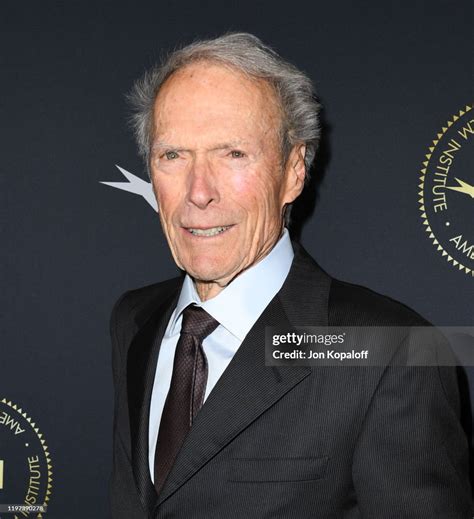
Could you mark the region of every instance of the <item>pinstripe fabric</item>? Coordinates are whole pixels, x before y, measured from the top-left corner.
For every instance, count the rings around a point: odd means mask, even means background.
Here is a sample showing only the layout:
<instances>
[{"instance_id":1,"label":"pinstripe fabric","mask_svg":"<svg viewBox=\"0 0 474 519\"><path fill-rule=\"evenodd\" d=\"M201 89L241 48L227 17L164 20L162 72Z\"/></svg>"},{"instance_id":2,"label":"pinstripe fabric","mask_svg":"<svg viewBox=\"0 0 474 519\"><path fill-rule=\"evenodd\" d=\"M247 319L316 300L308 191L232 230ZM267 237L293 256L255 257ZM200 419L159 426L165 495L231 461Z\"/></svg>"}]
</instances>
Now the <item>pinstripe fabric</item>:
<instances>
[{"instance_id":1,"label":"pinstripe fabric","mask_svg":"<svg viewBox=\"0 0 474 519\"><path fill-rule=\"evenodd\" d=\"M146 443L140 443L141 425L146 422L150 382L142 379L155 370L161 323L170 317L166 311L180 287L180 279L128 293L115 307L111 323L116 406L114 428L114 465L111 482L112 515L116 519L221 519L274 519L470 519L472 512L469 483L467 442L459 422L459 395L454 368L396 367L398 359L406 355L405 326L427 324L421 317L405 306L362 287L335 280L322 271L303 249L295 245L295 259L285 284L247 336L197 416L159 497L145 502L142 498L143 483L134 475L147 473ZM264 327L277 326L291 330L296 326L338 325L396 325L401 331L379 346L387 350L388 365L379 367L266 367L264 363ZM157 302L171 300L157 311Z\"/></svg>"}]
</instances>

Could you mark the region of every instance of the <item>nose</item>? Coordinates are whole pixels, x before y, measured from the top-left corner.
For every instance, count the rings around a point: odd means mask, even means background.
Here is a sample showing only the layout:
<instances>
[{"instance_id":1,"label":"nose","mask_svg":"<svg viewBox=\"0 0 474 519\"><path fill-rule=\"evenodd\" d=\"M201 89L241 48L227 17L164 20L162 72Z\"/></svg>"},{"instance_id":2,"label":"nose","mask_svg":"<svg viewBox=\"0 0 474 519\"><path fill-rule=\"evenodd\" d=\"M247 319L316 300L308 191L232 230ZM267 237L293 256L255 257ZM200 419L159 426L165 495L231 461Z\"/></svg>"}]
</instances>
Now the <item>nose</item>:
<instances>
[{"instance_id":1,"label":"nose","mask_svg":"<svg viewBox=\"0 0 474 519\"><path fill-rule=\"evenodd\" d=\"M214 175L212 166L206 157L196 156L193 162L193 166L188 176L187 193L187 201L200 209L205 209L212 203L217 203L219 200L219 195L215 175Z\"/></svg>"}]
</instances>

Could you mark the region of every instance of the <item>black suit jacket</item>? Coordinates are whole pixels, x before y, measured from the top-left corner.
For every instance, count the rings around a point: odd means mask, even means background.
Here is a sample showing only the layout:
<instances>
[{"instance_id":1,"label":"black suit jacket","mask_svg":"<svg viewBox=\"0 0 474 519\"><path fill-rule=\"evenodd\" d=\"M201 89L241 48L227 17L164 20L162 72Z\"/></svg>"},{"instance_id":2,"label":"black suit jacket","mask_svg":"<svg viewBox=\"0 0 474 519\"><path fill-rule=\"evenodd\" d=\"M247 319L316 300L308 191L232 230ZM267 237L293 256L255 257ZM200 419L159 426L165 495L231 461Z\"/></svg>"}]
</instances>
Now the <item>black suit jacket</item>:
<instances>
[{"instance_id":1,"label":"black suit jacket","mask_svg":"<svg viewBox=\"0 0 474 519\"><path fill-rule=\"evenodd\" d=\"M423 325L427 322L406 306L364 288L335 280L325 273L301 247L295 244L295 257L287 280L248 334L198 414L159 497L155 493L148 470L148 420L152 385L162 337L178 297L182 282L181 277L125 293L115 305L111 319L115 399L113 471L109 487L113 519L162 519L281 518L356 519L420 518L467 519L472 515L468 474L467 441L459 422L459 401L454 368L394 366L405 353L405 342L397 338L384 344L393 361L384 367L265 367L264 344L265 326L286 327L340 325Z\"/></svg>"}]
</instances>

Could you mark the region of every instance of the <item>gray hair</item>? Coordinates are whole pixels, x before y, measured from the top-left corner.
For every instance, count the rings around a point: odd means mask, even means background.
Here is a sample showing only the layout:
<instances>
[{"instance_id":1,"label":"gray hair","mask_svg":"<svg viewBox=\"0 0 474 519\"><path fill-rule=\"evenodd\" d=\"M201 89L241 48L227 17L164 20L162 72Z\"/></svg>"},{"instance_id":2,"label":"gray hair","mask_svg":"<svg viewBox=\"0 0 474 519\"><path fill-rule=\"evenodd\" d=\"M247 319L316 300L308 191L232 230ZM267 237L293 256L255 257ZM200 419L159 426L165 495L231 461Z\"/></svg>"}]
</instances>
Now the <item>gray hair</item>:
<instances>
[{"instance_id":1,"label":"gray hair","mask_svg":"<svg viewBox=\"0 0 474 519\"><path fill-rule=\"evenodd\" d=\"M317 150L320 137L319 105L312 82L307 75L282 58L272 49L255 36L247 33L228 33L215 39L196 41L171 53L158 65L146 72L143 77L136 81L128 97L134 110L131 120L140 155L144 158L149 173L149 163L153 134L153 110L156 97L165 81L176 71L192 63L200 61L208 61L223 64L239 71L250 78L267 81L272 87L280 106L282 117L280 131L282 150L282 161L284 165L294 144L305 144L305 162L306 180Z\"/></svg>"}]
</instances>

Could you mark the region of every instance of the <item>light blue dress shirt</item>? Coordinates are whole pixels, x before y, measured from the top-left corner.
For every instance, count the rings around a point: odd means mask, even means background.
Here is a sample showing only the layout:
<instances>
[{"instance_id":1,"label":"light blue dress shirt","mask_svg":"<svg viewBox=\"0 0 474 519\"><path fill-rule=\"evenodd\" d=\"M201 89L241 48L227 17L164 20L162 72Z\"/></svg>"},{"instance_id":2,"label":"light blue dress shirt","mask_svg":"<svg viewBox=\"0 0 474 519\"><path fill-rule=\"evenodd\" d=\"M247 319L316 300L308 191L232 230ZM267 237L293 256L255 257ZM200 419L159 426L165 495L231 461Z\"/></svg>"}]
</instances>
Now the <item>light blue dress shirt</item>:
<instances>
[{"instance_id":1,"label":"light blue dress shirt","mask_svg":"<svg viewBox=\"0 0 474 519\"><path fill-rule=\"evenodd\" d=\"M239 275L215 297L202 303L191 278L186 274L177 305L170 319L161 344L155 375L150 407L149 432L149 467L152 480L154 482L154 460L159 426L163 409L171 381L175 350L180 334L183 310L192 303L202 307L221 324L203 342L203 347L208 363L208 379L204 399L205 400L228 365L249 331L282 286L289 272L294 255L289 234L285 228L282 236L270 253L256 264Z\"/></svg>"}]
</instances>

